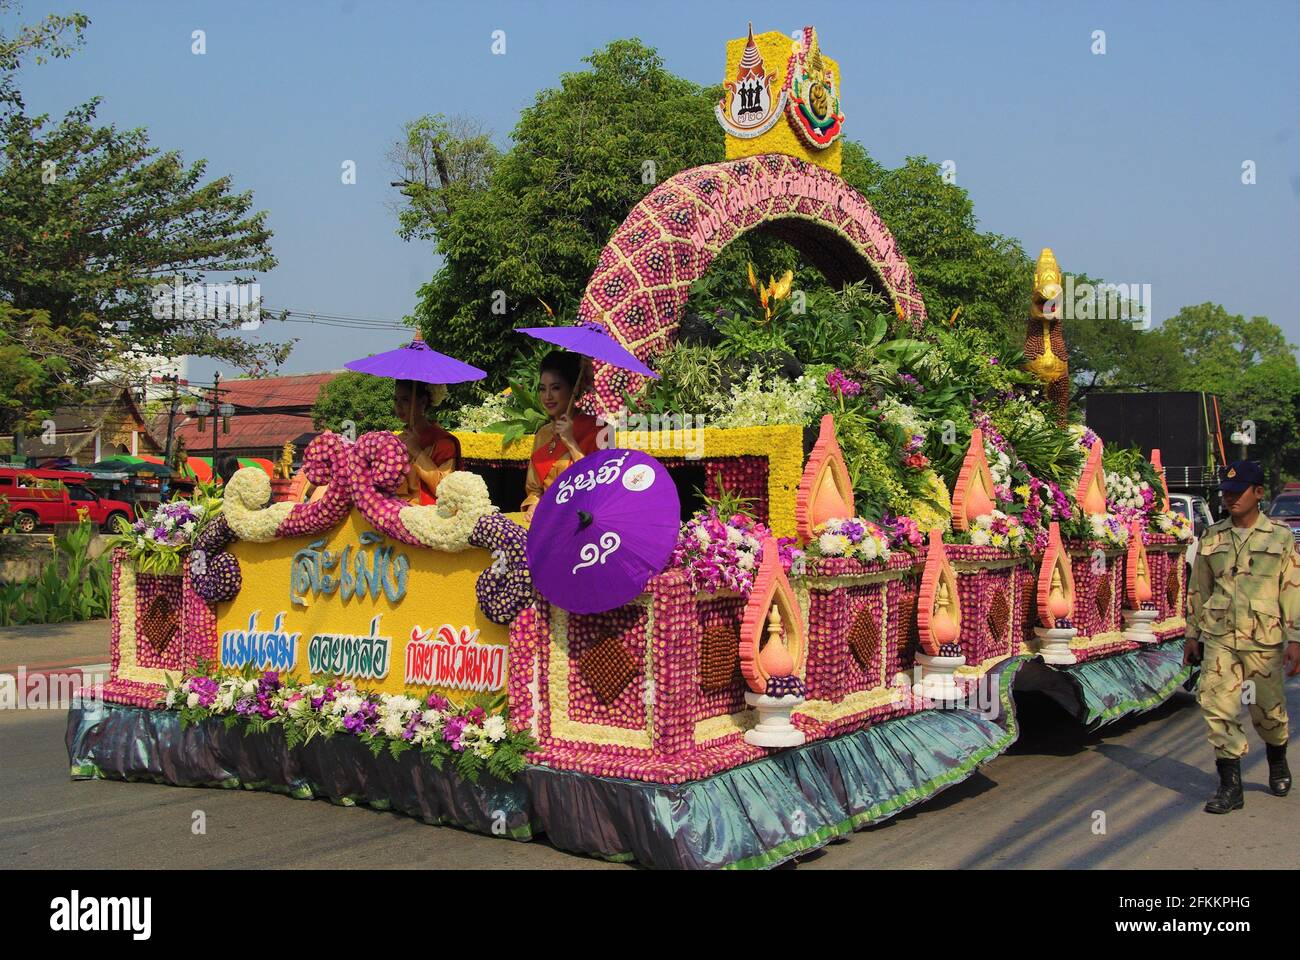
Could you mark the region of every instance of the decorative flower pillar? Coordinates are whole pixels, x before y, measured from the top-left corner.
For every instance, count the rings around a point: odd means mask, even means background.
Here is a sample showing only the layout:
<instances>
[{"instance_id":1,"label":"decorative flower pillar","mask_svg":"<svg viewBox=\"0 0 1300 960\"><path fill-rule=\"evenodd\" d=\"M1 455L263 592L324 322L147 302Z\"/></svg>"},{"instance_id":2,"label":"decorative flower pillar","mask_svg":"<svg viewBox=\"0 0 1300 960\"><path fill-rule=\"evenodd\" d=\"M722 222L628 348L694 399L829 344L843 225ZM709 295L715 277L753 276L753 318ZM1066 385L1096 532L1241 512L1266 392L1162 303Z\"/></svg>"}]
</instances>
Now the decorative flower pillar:
<instances>
[{"instance_id":1,"label":"decorative flower pillar","mask_svg":"<svg viewBox=\"0 0 1300 960\"><path fill-rule=\"evenodd\" d=\"M1151 452L1150 461L1156 472L1160 480L1162 498L1159 509L1163 512L1169 512L1171 507L1166 477L1162 462L1161 452L1159 448L1153 448Z\"/></svg>"},{"instance_id":2,"label":"decorative flower pillar","mask_svg":"<svg viewBox=\"0 0 1300 960\"><path fill-rule=\"evenodd\" d=\"M1126 573L1125 606L1121 612L1125 625L1124 638L1132 642L1151 643L1157 639L1152 627L1158 615L1154 602L1149 565L1140 522L1134 519L1130 529L1129 547L1126 562Z\"/></svg>"},{"instance_id":3,"label":"decorative flower pillar","mask_svg":"<svg viewBox=\"0 0 1300 960\"><path fill-rule=\"evenodd\" d=\"M1102 463L1102 441L1098 438L1092 445L1079 480L1075 499L1085 514L1106 515L1107 509L1104 469Z\"/></svg>"},{"instance_id":4,"label":"decorative flower pillar","mask_svg":"<svg viewBox=\"0 0 1300 960\"><path fill-rule=\"evenodd\" d=\"M791 724L791 712L804 702L804 686L798 674L804 668L807 646L802 619L794 594L780 564L778 543L770 536L763 544L763 554L741 625L739 651L741 671L750 688L745 694L746 703L758 711L759 722L744 734L746 743L764 747L792 747L805 743L805 734Z\"/></svg>"},{"instance_id":5,"label":"decorative flower pillar","mask_svg":"<svg viewBox=\"0 0 1300 960\"><path fill-rule=\"evenodd\" d=\"M918 652L915 659L921 675L913 687L914 695L928 700L949 701L960 699L963 695L954 678L955 670L966 663L960 647L961 613L956 575L946 556L940 530L932 529L929 535L929 545L917 602L917 618L920 645L924 653Z\"/></svg>"},{"instance_id":6,"label":"decorative flower pillar","mask_svg":"<svg viewBox=\"0 0 1300 960\"><path fill-rule=\"evenodd\" d=\"M967 531L978 517L992 513L994 509L994 485L991 472L984 449L982 430L976 427L972 432L968 449L954 487L952 499L952 522L954 530Z\"/></svg>"},{"instance_id":7,"label":"decorative flower pillar","mask_svg":"<svg viewBox=\"0 0 1300 960\"><path fill-rule=\"evenodd\" d=\"M851 480L843 454L837 439L833 415L827 414L821 418L819 435L805 467L796 498L796 526L798 534L805 543L815 538L823 525L830 519L852 519L855 515L854 495Z\"/></svg>"},{"instance_id":8,"label":"decorative flower pillar","mask_svg":"<svg viewBox=\"0 0 1300 960\"><path fill-rule=\"evenodd\" d=\"M1074 583L1070 563L1060 535L1058 522L1052 522L1049 529L1049 539L1040 566L1037 585L1037 611L1041 626L1035 626L1034 633L1040 653L1047 664L1066 665L1076 663L1076 658L1069 645L1077 632L1069 619L1074 607Z\"/></svg>"}]
</instances>

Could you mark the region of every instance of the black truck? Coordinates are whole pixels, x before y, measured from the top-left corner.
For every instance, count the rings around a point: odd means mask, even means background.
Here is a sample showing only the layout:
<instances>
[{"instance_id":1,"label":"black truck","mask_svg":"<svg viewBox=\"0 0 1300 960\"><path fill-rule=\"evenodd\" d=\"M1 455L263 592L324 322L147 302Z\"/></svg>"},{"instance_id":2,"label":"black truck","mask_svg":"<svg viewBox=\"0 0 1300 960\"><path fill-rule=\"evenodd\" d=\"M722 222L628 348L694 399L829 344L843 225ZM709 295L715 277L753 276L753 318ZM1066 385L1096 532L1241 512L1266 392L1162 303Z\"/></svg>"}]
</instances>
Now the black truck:
<instances>
[{"instance_id":1,"label":"black truck","mask_svg":"<svg viewBox=\"0 0 1300 960\"><path fill-rule=\"evenodd\" d=\"M1148 392L1144 393L1089 393L1085 402L1086 424L1107 443L1126 448L1136 446L1149 458L1152 449L1159 449L1172 506L1193 521L1196 537L1200 536L1212 519L1211 505L1218 509L1218 470L1224 459L1218 397L1202 392Z\"/></svg>"}]
</instances>

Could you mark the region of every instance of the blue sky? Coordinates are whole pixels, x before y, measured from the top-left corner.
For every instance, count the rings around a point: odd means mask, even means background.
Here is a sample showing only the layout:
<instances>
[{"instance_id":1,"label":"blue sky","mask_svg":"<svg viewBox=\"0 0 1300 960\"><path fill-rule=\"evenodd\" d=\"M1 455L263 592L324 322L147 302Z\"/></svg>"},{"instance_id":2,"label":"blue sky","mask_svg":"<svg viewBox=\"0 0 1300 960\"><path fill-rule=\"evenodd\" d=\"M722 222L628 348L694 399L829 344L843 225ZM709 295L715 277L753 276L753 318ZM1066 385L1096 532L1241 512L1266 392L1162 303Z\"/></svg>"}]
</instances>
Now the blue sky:
<instances>
[{"instance_id":1,"label":"blue sky","mask_svg":"<svg viewBox=\"0 0 1300 960\"><path fill-rule=\"evenodd\" d=\"M99 117L123 127L145 126L155 145L208 161L211 176L229 174L269 215L279 267L260 278L267 305L339 315L399 319L412 311L418 286L438 268L429 245L398 239L386 152L406 121L426 113L473 114L505 145L521 109L589 53L615 38L634 36L657 48L671 71L703 84L722 80L725 40L742 35L750 18L757 32L816 25L825 52L841 61L845 133L890 167L912 154L955 162L957 182L971 192L982 229L1018 237L1030 253L1051 245L1065 271L1078 270L1116 282L1149 283L1157 323L1187 304L1216 300L1235 313L1268 316L1300 343L1300 321L1292 294L1300 263L1300 4L950 2L768 3L427 2L370 0L174 2L79 0L51 4L26 0L21 20L79 8L93 18L85 46L69 60L25 68L22 84L31 109L60 112L96 94L104 98ZM296 372L337 368L346 360L401 343L403 334L275 323L257 335L304 337L282 370ZM205 30L207 54L191 54L193 30ZM357 184L341 183L343 161L356 161ZM506 32L506 55L490 52L494 30ZM1255 162L1257 183L1242 185L1242 162ZM1091 53L1095 30L1105 30L1106 54ZM210 378L213 364L200 361L190 376Z\"/></svg>"}]
</instances>

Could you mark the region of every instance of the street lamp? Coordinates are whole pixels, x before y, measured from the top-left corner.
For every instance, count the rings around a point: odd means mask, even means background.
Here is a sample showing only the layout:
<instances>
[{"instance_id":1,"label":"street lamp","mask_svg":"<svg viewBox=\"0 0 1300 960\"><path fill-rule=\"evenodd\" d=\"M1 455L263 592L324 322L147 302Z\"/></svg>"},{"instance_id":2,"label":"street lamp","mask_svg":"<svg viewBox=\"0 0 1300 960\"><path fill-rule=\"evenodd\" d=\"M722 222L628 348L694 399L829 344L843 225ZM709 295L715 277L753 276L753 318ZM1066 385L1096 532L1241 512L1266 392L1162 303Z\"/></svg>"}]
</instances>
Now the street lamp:
<instances>
[{"instance_id":1,"label":"street lamp","mask_svg":"<svg viewBox=\"0 0 1300 960\"><path fill-rule=\"evenodd\" d=\"M198 423L197 428L200 433L204 432L207 417L212 408L208 401L200 399L196 404L194 411L198 418Z\"/></svg>"},{"instance_id":2,"label":"street lamp","mask_svg":"<svg viewBox=\"0 0 1300 960\"><path fill-rule=\"evenodd\" d=\"M222 402L219 407L219 412L222 419L222 430L223 434L228 434L230 417L234 416L234 405L228 402Z\"/></svg>"}]
</instances>

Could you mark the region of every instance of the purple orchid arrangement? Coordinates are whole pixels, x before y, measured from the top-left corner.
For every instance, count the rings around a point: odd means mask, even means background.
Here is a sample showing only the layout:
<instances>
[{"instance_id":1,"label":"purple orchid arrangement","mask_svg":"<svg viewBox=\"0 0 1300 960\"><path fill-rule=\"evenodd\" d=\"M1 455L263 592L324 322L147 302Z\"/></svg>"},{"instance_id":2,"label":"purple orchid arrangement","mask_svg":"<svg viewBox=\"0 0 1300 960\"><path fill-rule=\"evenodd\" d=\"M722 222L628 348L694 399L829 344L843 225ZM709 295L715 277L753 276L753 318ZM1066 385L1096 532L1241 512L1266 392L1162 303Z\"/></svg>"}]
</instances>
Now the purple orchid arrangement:
<instances>
[{"instance_id":1,"label":"purple orchid arrangement","mask_svg":"<svg viewBox=\"0 0 1300 960\"><path fill-rule=\"evenodd\" d=\"M860 394L862 390L862 385L844 374L838 367L827 373L825 379L827 385L833 394L841 398L852 398Z\"/></svg>"},{"instance_id":2,"label":"purple orchid arrangement","mask_svg":"<svg viewBox=\"0 0 1300 960\"><path fill-rule=\"evenodd\" d=\"M688 571L693 589L711 594L723 588L746 596L752 589L755 573L762 558L762 543L772 534L764 524L745 514L735 514L724 520L714 507L695 514L682 528L669 565ZM777 541L783 570L787 573L802 573L806 564L804 552L797 547L795 538L782 538Z\"/></svg>"}]
</instances>

